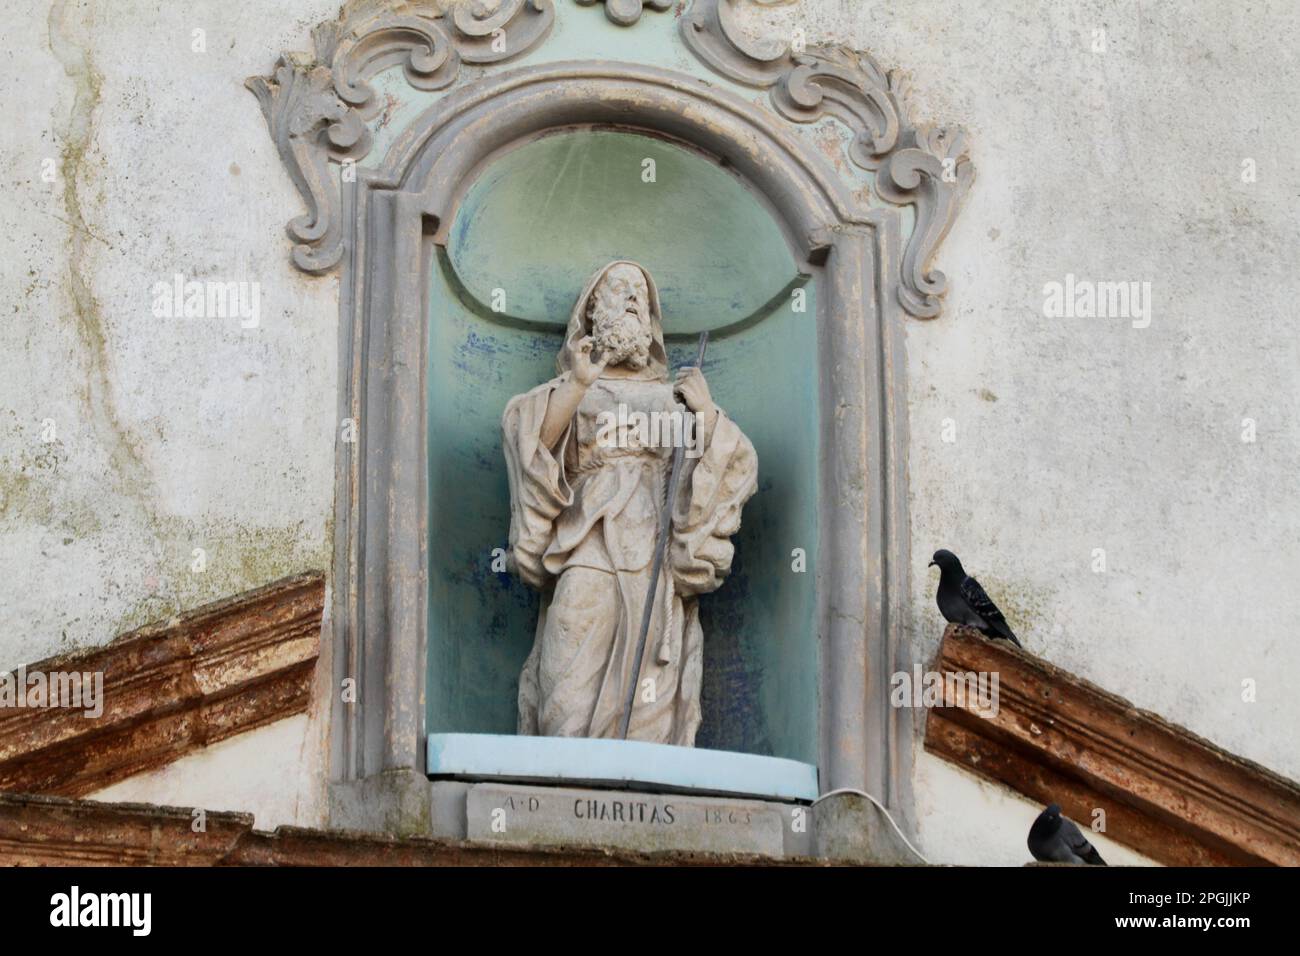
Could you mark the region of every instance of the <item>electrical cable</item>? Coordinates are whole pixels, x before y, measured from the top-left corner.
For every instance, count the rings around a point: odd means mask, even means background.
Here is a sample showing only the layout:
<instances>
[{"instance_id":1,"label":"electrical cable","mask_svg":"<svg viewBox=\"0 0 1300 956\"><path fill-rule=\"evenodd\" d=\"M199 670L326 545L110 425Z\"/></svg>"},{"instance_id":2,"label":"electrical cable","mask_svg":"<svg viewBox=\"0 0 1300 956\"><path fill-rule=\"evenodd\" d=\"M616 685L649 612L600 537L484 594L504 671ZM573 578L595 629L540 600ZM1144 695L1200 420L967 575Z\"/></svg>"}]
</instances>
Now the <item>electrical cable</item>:
<instances>
[{"instance_id":1,"label":"electrical cable","mask_svg":"<svg viewBox=\"0 0 1300 956\"><path fill-rule=\"evenodd\" d=\"M832 790L818 797L813 803L813 807L826 798L842 793L852 793L866 798L882 812L900 838L910 851L924 864L931 865L929 861L915 848L883 805L872 795L864 791L854 788L844 787Z\"/></svg>"}]
</instances>

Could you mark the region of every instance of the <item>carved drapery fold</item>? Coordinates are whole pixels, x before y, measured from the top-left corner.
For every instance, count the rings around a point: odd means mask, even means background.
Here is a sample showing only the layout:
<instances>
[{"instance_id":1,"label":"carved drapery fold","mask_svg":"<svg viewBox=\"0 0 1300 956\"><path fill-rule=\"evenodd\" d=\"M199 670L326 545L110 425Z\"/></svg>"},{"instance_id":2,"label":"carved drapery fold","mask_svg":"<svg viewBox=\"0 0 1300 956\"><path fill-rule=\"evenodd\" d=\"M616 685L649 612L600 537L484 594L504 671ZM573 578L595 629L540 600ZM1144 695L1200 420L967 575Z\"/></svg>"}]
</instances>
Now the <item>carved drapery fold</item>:
<instances>
[{"instance_id":1,"label":"carved drapery fold","mask_svg":"<svg viewBox=\"0 0 1300 956\"><path fill-rule=\"evenodd\" d=\"M308 209L288 224L294 265L314 275L337 266L344 251L339 189L328 165L365 157L373 143L367 122L380 108L368 79L399 64L412 88L428 91L445 89L459 80L462 64L496 64L522 55L546 39L556 16L549 0L503 0L495 7L464 3L441 15L381 13L324 25L313 32L315 55L283 55L271 76L251 78L245 84L257 95L278 150ZM874 192L885 203L914 209L914 225L902 251L897 284L897 299L907 313L924 319L939 315L948 278L930 265L974 176L963 135L957 130L914 125L908 117L905 83L897 72L884 72L869 55L838 46L811 46L795 53L788 44L746 37L734 24L734 0L695 0L681 24L683 42L706 67L739 84L769 92L772 108L788 121L805 124L831 117L852 131L848 159L874 175ZM657 10L669 9L672 0L603 0L608 18L625 26L637 21L645 5ZM598 0L575 0L590 6Z\"/></svg>"}]
</instances>

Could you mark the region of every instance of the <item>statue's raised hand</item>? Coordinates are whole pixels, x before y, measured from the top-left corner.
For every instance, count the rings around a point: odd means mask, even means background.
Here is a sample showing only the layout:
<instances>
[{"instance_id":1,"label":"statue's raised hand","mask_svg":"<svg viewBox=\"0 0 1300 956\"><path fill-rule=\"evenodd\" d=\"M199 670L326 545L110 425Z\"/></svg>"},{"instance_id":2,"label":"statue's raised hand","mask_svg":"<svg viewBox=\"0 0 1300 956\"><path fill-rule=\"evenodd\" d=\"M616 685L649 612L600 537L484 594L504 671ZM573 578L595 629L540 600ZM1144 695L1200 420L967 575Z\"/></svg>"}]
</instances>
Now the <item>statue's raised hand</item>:
<instances>
[{"instance_id":1,"label":"statue's raised hand","mask_svg":"<svg viewBox=\"0 0 1300 956\"><path fill-rule=\"evenodd\" d=\"M674 392L679 394L689 409L698 415L710 415L715 408L707 383L702 372L698 367L690 366L677 369Z\"/></svg>"},{"instance_id":2,"label":"statue's raised hand","mask_svg":"<svg viewBox=\"0 0 1300 956\"><path fill-rule=\"evenodd\" d=\"M572 357L572 369L573 379L584 387L589 386L596 380L604 369L608 361L608 353L599 361L593 361L591 357L594 344L593 336L589 335L579 341L577 348Z\"/></svg>"}]
</instances>

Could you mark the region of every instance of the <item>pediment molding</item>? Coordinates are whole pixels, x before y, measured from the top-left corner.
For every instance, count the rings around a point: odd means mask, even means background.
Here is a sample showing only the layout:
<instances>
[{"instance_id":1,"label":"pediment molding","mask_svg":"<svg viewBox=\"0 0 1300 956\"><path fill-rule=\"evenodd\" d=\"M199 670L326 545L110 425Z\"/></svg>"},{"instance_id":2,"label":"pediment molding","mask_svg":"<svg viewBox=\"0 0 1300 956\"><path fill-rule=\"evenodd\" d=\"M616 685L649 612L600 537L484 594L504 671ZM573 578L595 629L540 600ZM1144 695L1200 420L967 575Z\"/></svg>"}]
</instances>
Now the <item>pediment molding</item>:
<instances>
[{"instance_id":1,"label":"pediment molding","mask_svg":"<svg viewBox=\"0 0 1300 956\"><path fill-rule=\"evenodd\" d=\"M100 714L88 718L85 709L36 705L0 707L0 791L78 796L96 792L131 776L163 766L205 746L308 710L323 618L325 587L323 575L309 572L214 602L166 621L119 636L104 645L28 664L5 675L9 684L41 686L54 675L100 675Z\"/></svg>"},{"instance_id":2,"label":"pediment molding","mask_svg":"<svg viewBox=\"0 0 1300 956\"><path fill-rule=\"evenodd\" d=\"M997 674L1001 677L997 714L981 713L979 702L965 696L953 699L953 685L945 679L944 706L931 708L926 719L926 750L986 779L1009 787L1042 804L1057 803L1077 822L1091 822L1097 809L1105 810L1107 836L1157 861L1171 866L1300 865L1300 784L1237 756L1074 675L1000 641L990 641L969 628L949 624L932 671L945 674Z\"/></svg>"},{"instance_id":3,"label":"pediment molding","mask_svg":"<svg viewBox=\"0 0 1300 956\"><path fill-rule=\"evenodd\" d=\"M445 90L465 81L462 65L502 64L526 54L545 41L554 23L555 11L550 0L505 0L490 14L469 3L440 14L358 9L313 30L313 53L283 54L270 76L249 78L245 84L258 98L277 149L308 210L288 223L294 266L313 275L336 269L345 247L340 184L330 166L362 160L374 145L370 125L378 106L370 80L381 71L401 65L406 82L419 91ZM958 130L912 123L907 108L907 84L898 71L885 72L870 55L839 46L811 46L796 52L787 44L749 39L734 24L734 0L695 0L680 24L682 42L707 69L749 88L768 91L772 108L784 121L807 125L830 117L846 126L853 135L847 153L853 164L873 175L873 195L889 207L912 207L916 222L902 249L896 279L897 302L910 315L925 319L938 315L949 283L931 263L975 175L964 135ZM640 0L607 0L604 11L615 23L635 24L644 5ZM668 4L648 0L653 10ZM590 6L597 0L575 0Z\"/></svg>"}]
</instances>

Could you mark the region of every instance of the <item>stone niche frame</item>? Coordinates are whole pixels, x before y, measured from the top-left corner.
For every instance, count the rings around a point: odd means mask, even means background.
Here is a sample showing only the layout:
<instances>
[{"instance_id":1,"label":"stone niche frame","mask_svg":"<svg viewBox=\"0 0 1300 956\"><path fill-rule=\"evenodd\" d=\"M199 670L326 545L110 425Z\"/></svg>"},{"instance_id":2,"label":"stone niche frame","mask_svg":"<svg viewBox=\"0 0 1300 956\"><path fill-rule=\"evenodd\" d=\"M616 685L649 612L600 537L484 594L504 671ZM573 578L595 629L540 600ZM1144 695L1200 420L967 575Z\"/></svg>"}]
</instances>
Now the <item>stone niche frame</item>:
<instances>
[{"instance_id":1,"label":"stone niche frame","mask_svg":"<svg viewBox=\"0 0 1300 956\"><path fill-rule=\"evenodd\" d=\"M374 4L314 31L315 55L284 55L270 77L250 79L278 149L309 210L289 224L294 266L316 275L341 266L339 419L357 422L355 441L339 438L331 635L334 687L355 678L357 702L334 701L331 719L332 821L409 833L427 829L429 806L424 747L428 553L426 400L427 294L432 245L443 244L465 189L493 158L550 130L603 126L681 141L726 165L766 199L804 270L817 278L822 463L818 505L821 540L815 563L821 665L819 681L820 789L865 789L911 823L910 774L917 734L912 711L888 706L889 674L911 667L902 631L909 581L903 322L938 315L947 279L928 267L974 174L960 133L914 126L907 117L901 83L865 55L841 48L809 47L801 52L747 38L734 28L732 0L695 0L679 21L679 40L712 72L767 96L761 104L694 75L638 63L601 60L505 65L544 41L557 13L547 0L503 0L492 14L475 13L473 3L438 16L376 12ZM378 166L335 170L368 154L378 102L366 78L399 64L416 89L446 91L400 133ZM875 177L847 174L793 127L828 117L849 128L848 161ZM564 16L594 16L580 0ZM904 237L904 209L911 207L913 229Z\"/></svg>"}]
</instances>

